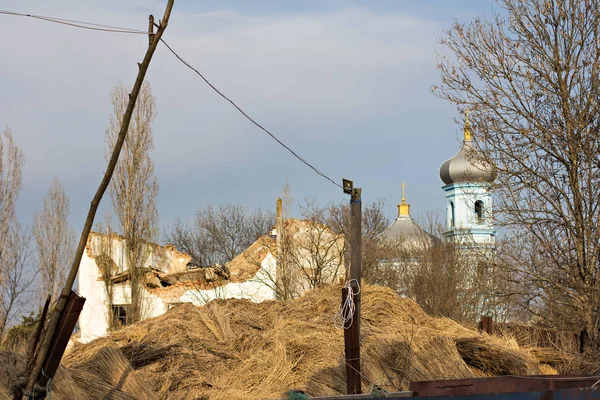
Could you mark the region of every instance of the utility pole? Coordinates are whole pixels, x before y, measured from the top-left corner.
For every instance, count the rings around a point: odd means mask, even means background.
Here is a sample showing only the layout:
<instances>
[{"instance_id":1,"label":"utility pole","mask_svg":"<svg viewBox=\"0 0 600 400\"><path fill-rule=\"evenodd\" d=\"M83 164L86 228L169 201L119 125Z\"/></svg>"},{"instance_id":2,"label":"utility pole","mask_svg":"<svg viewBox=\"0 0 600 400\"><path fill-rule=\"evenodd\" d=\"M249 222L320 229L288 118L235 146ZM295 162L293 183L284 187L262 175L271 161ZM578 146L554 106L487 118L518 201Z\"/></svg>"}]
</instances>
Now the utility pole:
<instances>
[{"instance_id":1,"label":"utility pole","mask_svg":"<svg viewBox=\"0 0 600 400\"><path fill-rule=\"evenodd\" d=\"M346 367L346 372L347 394L361 394L360 338L361 296L361 292L362 234L362 213L361 188L353 188L353 182L343 179L343 186L344 192L351 195L350 205L351 219L351 238L350 290L350 294L348 288L343 288L342 293L342 305L346 300L347 296L351 294L354 305L354 315L344 315L344 320L352 321L350 326L344 326L345 359ZM345 307L346 314L351 311Z\"/></svg>"},{"instance_id":2,"label":"utility pole","mask_svg":"<svg viewBox=\"0 0 600 400\"><path fill-rule=\"evenodd\" d=\"M276 274L275 281L277 299L283 300L287 299L286 287L287 281L285 278L284 251L283 247L284 233L284 229L282 207L282 199L278 198L276 202Z\"/></svg>"},{"instance_id":3,"label":"utility pole","mask_svg":"<svg viewBox=\"0 0 600 400\"><path fill-rule=\"evenodd\" d=\"M41 383L43 365L48 361L47 358L55 340L55 336L60 335L61 331L66 326L58 326L68 302L72 297L72 289L94 220L100 202L109 184L116 166L123 144L126 138L133 111L146 73L153 55L164 32L167 27L174 0L168 0L163 17L158 26L156 34L153 32L154 18L150 15L149 28L149 45L142 63L138 63L139 68L137 77L129 97L128 105L124 115L118 137L106 170L99 186L92 200L84 225L70 271L61 294L57 301L48 323L43 339L35 353L35 362L31 370L26 372L26 385L22 392L25 398L32 398L36 392L36 399L42 399L46 396L45 392L47 388L45 384L37 385ZM54 376L44 376L44 379L52 379ZM59 353L58 362L62 356L62 352Z\"/></svg>"}]
</instances>

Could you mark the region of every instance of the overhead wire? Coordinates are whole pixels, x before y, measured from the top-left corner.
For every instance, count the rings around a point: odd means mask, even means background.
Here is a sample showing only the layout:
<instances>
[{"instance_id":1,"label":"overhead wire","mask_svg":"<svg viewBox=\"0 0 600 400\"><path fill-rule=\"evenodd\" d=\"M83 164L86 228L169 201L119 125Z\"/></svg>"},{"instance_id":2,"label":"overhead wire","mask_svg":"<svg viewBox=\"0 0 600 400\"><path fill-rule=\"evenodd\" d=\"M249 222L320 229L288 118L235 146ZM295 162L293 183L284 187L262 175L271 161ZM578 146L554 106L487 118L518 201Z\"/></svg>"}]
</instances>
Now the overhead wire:
<instances>
[{"instance_id":1,"label":"overhead wire","mask_svg":"<svg viewBox=\"0 0 600 400\"><path fill-rule=\"evenodd\" d=\"M160 40L175 57L182 63L198 75L210 88L227 101L249 121L267 134L296 158L311 169L317 174L332 183L336 186L343 189L342 185L332 179L306 160L284 143L276 136L249 115L239 106L232 100L215 87L206 77L195 68L183 59L162 37ZM75 20L14 12L5 10L0 10L0 14L28 17L45 21L57 23L79 28L87 29L91 30L118 33L141 34L149 34L147 32L140 30Z\"/></svg>"},{"instance_id":2,"label":"overhead wire","mask_svg":"<svg viewBox=\"0 0 600 400\"><path fill-rule=\"evenodd\" d=\"M343 189L342 185L338 183L322 172L307 161L284 143L272 133L250 116L233 101L219 90L202 74L199 71L184 60L161 38L160 39L163 43L174 56L186 66L200 76L202 80L219 95L239 111L243 116L260 129L266 133L279 144L290 152L296 158L314 171L315 173L329 181L335 185Z\"/></svg>"},{"instance_id":3,"label":"overhead wire","mask_svg":"<svg viewBox=\"0 0 600 400\"><path fill-rule=\"evenodd\" d=\"M32 14L20 13L4 10L0 10L0 14L27 17L40 20L62 24L74 27L98 31L118 33L143 34L148 34L148 32L140 30L107 25L61 18L51 17Z\"/></svg>"}]
</instances>

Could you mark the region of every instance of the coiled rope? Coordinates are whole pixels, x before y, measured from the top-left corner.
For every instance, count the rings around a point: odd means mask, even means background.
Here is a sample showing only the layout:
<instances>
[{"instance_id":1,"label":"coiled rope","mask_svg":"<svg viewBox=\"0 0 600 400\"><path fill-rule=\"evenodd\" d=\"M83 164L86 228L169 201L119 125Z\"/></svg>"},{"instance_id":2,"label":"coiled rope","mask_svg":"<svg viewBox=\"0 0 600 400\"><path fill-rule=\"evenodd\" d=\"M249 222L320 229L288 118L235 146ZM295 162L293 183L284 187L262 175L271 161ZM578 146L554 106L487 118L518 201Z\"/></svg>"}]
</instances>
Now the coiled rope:
<instances>
[{"instance_id":1,"label":"coiled rope","mask_svg":"<svg viewBox=\"0 0 600 400\"><path fill-rule=\"evenodd\" d=\"M359 294L361 289L358 280L352 279L345 282L344 288L348 290L347 291L346 296L339 311L335 314L334 319L334 326L341 329L347 329L351 327L353 322L354 315L356 310L356 306L354 302L354 296Z\"/></svg>"}]
</instances>

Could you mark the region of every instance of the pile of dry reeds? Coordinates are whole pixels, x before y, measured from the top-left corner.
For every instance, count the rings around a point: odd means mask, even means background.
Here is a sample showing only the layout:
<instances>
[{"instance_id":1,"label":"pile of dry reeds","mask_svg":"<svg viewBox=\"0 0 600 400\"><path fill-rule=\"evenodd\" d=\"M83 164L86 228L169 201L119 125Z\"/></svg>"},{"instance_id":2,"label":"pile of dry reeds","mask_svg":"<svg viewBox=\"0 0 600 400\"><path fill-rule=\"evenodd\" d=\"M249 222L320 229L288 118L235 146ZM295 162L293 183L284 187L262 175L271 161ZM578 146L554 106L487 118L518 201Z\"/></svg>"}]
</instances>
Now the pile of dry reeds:
<instances>
[{"instance_id":1,"label":"pile of dry reeds","mask_svg":"<svg viewBox=\"0 0 600 400\"><path fill-rule=\"evenodd\" d=\"M92 355L86 364L77 369L67 368L62 365L58 368L56 375L49 385L51 393L52 400L97 400L102 399L125 400L153 400L157 398L152 391L133 369L128 361L123 355L119 349L112 347L107 347L99 350L96 354ZM4 351L0 353L0 399L12 399L17 381L22 374L24 363L23 358L15 353Z\"/></svg>"},{"instance_id":2,"label":"pile of dry reeds","mask_svg":"<svg viewBox=\"0 0 600 400\"><path fill-rule=\"evenodd\" d=\"M573 332L561 331L538 326L534 326L512 323L496 323L494 326L494 333L502 336L514 338L521 347L542 348L550 348L559 349L564 352L573 354L579 352L579 339L577 334Z\"/></svg>"},{"instance_id":3,"label":"pile of dry reeds","mask_svg":"<svg viewBox=\"0 0 600 400\"><path fill-rule=\"evenodd\" d=\"M282 397L289 389L302 389L310 395L332 395L345 393L345 373L342 331L334 327L333 317L340 307L341 287L331 286L315 290L294 301L254 303L243 300L216 300L203 307L183 305L174 308L164 315L125 328L85 345L77 345L63 361L68 368L63 369L78 388L82 381L92 393L87 398L102 399L108 395L107 390L113 389L119 393L118 399L140 398L177 399L258 399ZM391 289L365 285L362 295L362 370L364 391L374 384L391 391L405 389L411 381L486 376L497 374L536 374L546 370L529 352L521 350L515 342L488 336L468 329L450 320L429 317L412 301L398 297ZM57 376L56 390L61 382Z\"/></svg>"}]
</instances>

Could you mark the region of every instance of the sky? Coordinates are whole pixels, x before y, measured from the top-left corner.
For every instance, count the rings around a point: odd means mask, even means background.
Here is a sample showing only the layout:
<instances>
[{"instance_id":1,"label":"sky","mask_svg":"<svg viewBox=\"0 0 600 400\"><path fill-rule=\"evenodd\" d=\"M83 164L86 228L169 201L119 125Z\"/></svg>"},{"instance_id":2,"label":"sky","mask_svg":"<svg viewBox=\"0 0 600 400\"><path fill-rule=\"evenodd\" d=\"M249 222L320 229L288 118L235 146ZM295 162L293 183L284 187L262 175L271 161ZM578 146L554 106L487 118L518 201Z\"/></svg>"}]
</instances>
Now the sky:
<instances>
[{"instance_id":1,"label":"sky","mask_svg":"<svg viewBox=\"0 0 600 400\"><path fill-rule=\"evenodd\" d=\"M213 84L300 155L340 184L343 176L362 188L363 202L385 200L387 216L393 218L401 198L401 182L407 183L406 196L414 217L446 209L438 167L458 151L462 132L455 106L432 95L430 87L440 81L436 55L445 52L438 40L454 21L467 22L492 11L492 0L254 1L241 0L189 1L177 0L164 39L188 62L203 73ZM105 171L105 132L111 113L110 90L120 82L131 87L148 44L146 36L88 31L28 18L0 15L0 102L0 129L8 127L27 158L17 210L20 221L30 224L55 176L61 179L71 203L70 224L80 233L91 200ZM273 209L286 179L298 205L308 198L321 205L349 201L341 190L309 169L252 124L160 45L155 54L146 77L152 87L158 111L153 127L155 146L152 156L160 188L157 204L163 230L179 219L190 222L197 210L212 204L240 203L251 209ZM131 0L45 1L0 0L0 9L147 30L148 15L162 16L166 1ZM107 192L96 218L98 222L112 207Z\"/></svg>"}]
</instances>

